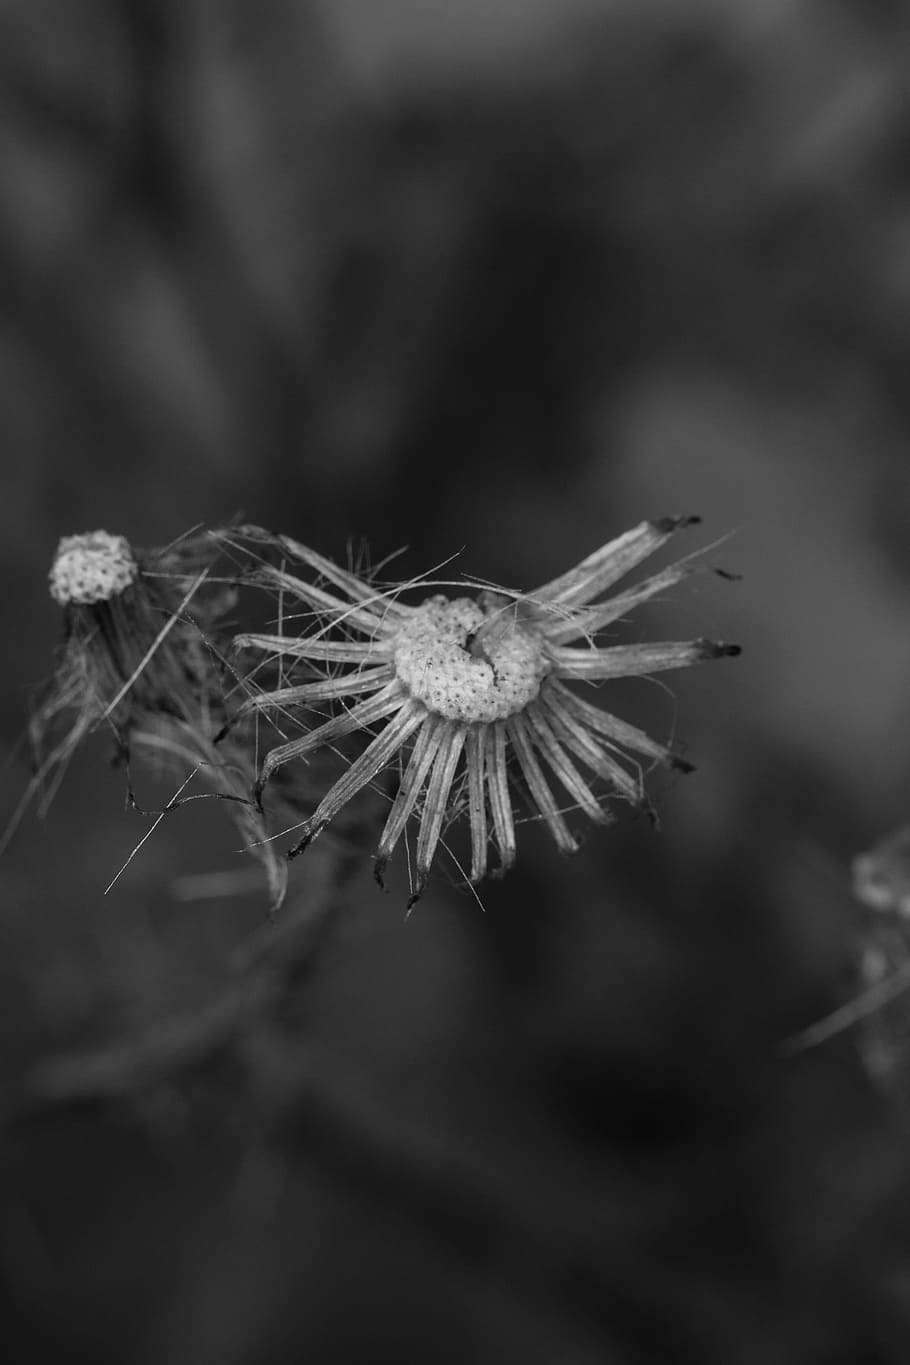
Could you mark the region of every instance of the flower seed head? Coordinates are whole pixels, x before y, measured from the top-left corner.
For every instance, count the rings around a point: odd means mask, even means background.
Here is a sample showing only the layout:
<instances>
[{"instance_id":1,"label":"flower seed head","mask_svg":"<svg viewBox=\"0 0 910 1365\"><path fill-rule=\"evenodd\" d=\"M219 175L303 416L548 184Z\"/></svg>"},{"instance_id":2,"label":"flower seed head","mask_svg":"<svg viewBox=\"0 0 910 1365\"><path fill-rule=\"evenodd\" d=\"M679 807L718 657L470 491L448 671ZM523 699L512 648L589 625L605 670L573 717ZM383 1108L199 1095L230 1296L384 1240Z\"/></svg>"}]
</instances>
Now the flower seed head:
<instances>
[{"instance_id":1,"label":"flower seed head","mask_svg":"<svg viewBox=\"0 0 910 1365\"><path fill-rule=\"evenodd\" d=\"M215 740L224 717L224 673L220 664L227 643L220 638L221 618L234 602L231 574L211 574L219 543L205 531L188 533L163 548L132 548L124 536L99 530L61 538L49 574L50 596L64 609L63 632L56 670L35 707L30 727L36 773L31 788L45 809L74 752L91 732L101 729L115 736L117 758L131 766L140 755L150 760L158 774L174 769L188 782L186 764L207 790L198 794L219 798L240 832L247 850L265 869L272 909L278 909L286 889L286 867L247 796L255 776L255 755L245 746ZM178 794L166 809L177 809L186 799Z\"/></svg>"},{"instance_id":2,"label":"flower seed head","mask_svg":"<svg viewBox=\"0 0 910 1365\"><path fill-rule=\"evenodd\" d=\"M601 644L603 632L696 571L688 558L621 589L622 581L693 518L669 518L639 524L528 594L482 591L477 598L435 596L411 606L395 587L385 591L285 536L275 538L256 527L232 531L232 545L251 543L256 561L252 582L300 602L303 619L315 618L319 626L296 635L280 632L238 635L236 645L261 650L281 662L279 687L251 693L234 717L299 707L310 711L325 703L341 703L324 721L267 751L253 791L257 803L276 770L356 732L369 736L365 747L317 804L288 856L301 854L351 800L397 759L401 777L376 849L374 871L381 884L388 860L413 816L417 820L416 878L410 904L421 892L448 822L466 811L471 837L471 880L486 876L491 848L498 850L500 870L511 866L516 856L515 794L545 823L561 852L572 853L579 843L567 821L577 813L603 825L612 818L605 802L611 795L646 810L642 761L692 770L671 748L579 694L615 679L649 675L738 654L737 647L703 639ZM304 566L305 577L264 563L259 548L271 542L282 558Z\"/></svg>"},{"instance_id":3,"label":"flower seed head","mask_svg":"<svg viewBox=\"0 0 910 1365\"><path fill-rule=\"evenodd\" d=\"M549 668L539 635L510 615L510 599L487 594L479 601L466 598L449 599L441 595L429 598L400 629L392 646L395 675L412 699L424 704L429 711L447 720L467 724L504 720L533 701Z\"/></svg>"},{"instance_id":4,"label":"flower seed head","mask_svg":"<svg viewBox=\"0 0 910 1365\"><path fill-rule=\"evenodd\" d=\"M108 600L121 593L135 581L139 570L128 542L124 537L100 531L64 537L60 540L49 577L51 597L62 607L69 604L86 605Z\"/></svg>"}]
</instances>

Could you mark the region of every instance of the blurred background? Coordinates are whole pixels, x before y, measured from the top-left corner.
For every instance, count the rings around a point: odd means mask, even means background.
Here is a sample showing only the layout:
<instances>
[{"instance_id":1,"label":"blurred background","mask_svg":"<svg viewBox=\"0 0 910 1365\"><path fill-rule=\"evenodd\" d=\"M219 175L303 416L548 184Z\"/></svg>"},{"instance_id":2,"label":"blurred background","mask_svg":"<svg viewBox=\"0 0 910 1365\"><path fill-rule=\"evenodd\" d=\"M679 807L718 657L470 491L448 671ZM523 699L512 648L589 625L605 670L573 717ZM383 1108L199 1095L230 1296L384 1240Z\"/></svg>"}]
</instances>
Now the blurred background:
<instances>
[{"instance_id":1,"label":"blurred background","mask_svg":"<svg viewBox=\"0 0 910 1365\"><path fill-rule=\"evenodd\" d=\"M526 827L515 873L470 895L450 862L408 919L403 866L385 898L372 885L370 808L355 856L330 884L297 863L279 926L265 924L262 889L235 873L237 832L205 802L164 821L109 894L103 891L144 832L101 735L79 755L45 821L28 812L0 861L0 1078L10 1114L0 1167L0 1319L16 1358L212 1365L375 1358L451 1362L905 1362L910 1350L910 1143L901 1102L864 1077L853 1035L786 1057L780 1042L850 996L861 916L850 890L850 859L910 818L910 9L902 0L691 0L6 0L0 7L0 308L2 821L11 815L31 775L24 732L34 687L51 674L62 625L45 577L59 536L103 527L145 547L240 513L343 561L393 561L402 578L439 565L519 587L543 582L644 517L701 513L683 548L722 540L708 557L744 579L700 578L628 623L625 639L712 636L743 644L740 661L617 689L617 710L661 739L679 736L697 774L652 782L662 829L625 815L568 862ZM70 1049L127 1044L165 1038L147 1077L126 1058L100 1077L97 1097L21 1118L15 1101L35 1067ZM275 996L245 1017L235 964L256 950L283 963ZM226 995L242 1023L185 1047Z\"/></svg>"}]
</instances>

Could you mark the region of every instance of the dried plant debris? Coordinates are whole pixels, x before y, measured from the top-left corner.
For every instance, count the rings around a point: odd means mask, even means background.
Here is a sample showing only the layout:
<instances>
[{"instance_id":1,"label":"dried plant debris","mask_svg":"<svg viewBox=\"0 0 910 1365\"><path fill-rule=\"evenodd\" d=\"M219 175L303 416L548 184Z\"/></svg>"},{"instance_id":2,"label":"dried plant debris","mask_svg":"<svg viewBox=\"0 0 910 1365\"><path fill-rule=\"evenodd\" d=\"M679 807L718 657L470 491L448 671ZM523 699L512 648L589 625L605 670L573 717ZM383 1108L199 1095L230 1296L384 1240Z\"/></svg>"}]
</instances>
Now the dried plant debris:
<instances>
[{"instance_id":1,"label":"dried plant debris","mask_svg":"<svg viewBox=\"0 0 910 1365\"><path fill-rule=\"evenodd\" d=\"M300 733L267 751L254 786L258 802L284 767L350 735L362 734L368 741L304 823L289 856L302 853L353 798L395 762L402 775L374 856L378 882L411 817L417 824L416 873L410 904L421 895L447 824L465 814L470 828L472 883L486 876L492 846L501 872L517 857L513 792L520 791L533 818L540 819L564 854L578 847L566 817L578 811L601 825L613 818L605 802L612 796L647 809L641 761L689 770L691 765L663 744L578 693L619 678L654 674L740 653L738 647L704 639L624 645L598 643L603 631L703 566L686 558L617 593L617 584L697 517L642 523L599 549L565 573L528 593L436 578L388 584L348 571L292 539L246 525L223 534L226 543L253 561L248 578L277 598L280 606L273 631L239 634L235 644L262 657L247 676L251 694L226 725L225 734L235 734L241 721L264 714L297 724ZM315 709L334 708L321 722L309 723ZM456 587L457 596L425 592L438 587ZM412 589L422 590L424 600L408 601ZM262 684L271 667L274 685Z\"/></svg>"},{"instance_id":2,"label":"dried plant debris","mask_svg":"<svg viewBox=\"0 0 910 1365\"><path fill-rule=\"evenodd\" d=\"M866 1068L873 1077L910 1095L910 916L910 826L902 826L853 861L853 888L865 912L859 947L859 970L862 992L856 1004L862 1006L860 1046Z\"/></svg>"},{"instance_id":3,"label":"dried plant debris","mask_svg":"<svg viewBox=\"0 0 910 1365\"><path fill-rule=\"evenodd\" d=\"M63 611L64 637L54 674L35 707L29 729L36 772L3 838L6 842L32 798L45 813L79 744L93 731L107 730L128 770L137 753L160 770L187 775L184 789L197 774L208 795L224 800L247 849L265 870L271 908L280 906L286 891L286 865L270 838L263 816L250 797L256 770L248 747L227 736L216 747L215 736L223 729L226 712L225 694L235 678L226 660L223 621L236 599L236 586L217 570L219 545L207 532L195 532L160 550L137 550L123 536L97 531L61 539L50 573L50 593ZM171 810L198 795L180 795L165 808Z\"/></svg>"},{"instance_id":4,"label":"dried plant debris","mask_svg":"<svg viewBox=\"0 0 910 1365\"><path fill-rule=\"evenodd\" d=\"M782 1050L789 1056L811 1049L849 1031L855 1035L863 1065L870 1077L894 1093L910 1099L910 897L910 825L897 829L869 850L854 857L852 865L853 893L859 905L860 917L852 943L855 965L853 994L844 1004L786 1040Z\"/></svg>"}]
</instances>

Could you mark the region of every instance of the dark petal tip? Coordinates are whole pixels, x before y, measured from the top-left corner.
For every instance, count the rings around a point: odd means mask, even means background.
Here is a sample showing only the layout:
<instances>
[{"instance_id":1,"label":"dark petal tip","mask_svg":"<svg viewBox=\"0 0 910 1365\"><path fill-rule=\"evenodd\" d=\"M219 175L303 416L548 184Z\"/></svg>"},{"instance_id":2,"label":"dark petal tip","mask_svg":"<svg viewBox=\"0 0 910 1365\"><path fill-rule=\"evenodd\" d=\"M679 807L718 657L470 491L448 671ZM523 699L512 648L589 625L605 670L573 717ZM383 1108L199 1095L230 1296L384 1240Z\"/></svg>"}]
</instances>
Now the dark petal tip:
<instances>
[{"instance_id":1,"label":"dark petal tip","mask_svg":"<svg viewBox=\"0 0 910 1365\"><path fill-rule=\"evenodd\" d=\"M309 846L321 831L324 825L318 825L313 828L308 830L299 840L299 841L288 850L287 855L288 860L293 859L305 853Z\"/></svg>"},{"instance_id":2,"label":"dark petal tip","mask_svg":"<svg viewBox=\"0 0 910 1365\"><path fill-rule=\"evenodd\" d=\"M378 857L375 859L373 872L374 878L379 888L384 891L385 887L384 875L386 870L388 859L383 857Z\"/></svg>"},{"instance_id":3,"label":"dark petal tip","mask_svg":"<svg viewBox=\"0 0 910 1365\"><path fill-rule=\"evenodd\" d=\"M652 524L656 530L662 534L670 534L676 530L701 523L702 519L701 515L690 515L688 516L666 517L655 520Z\"/></svg>"},{"instance_id":4,"label":"dark petal tip","mask_svg":"<svg viewBox=\"0 0 910 1365\"><path fill-rule=\"evenodd\" d=\"M700 660L711 660L726 657L738 657L742 651L741 646L708 640L699 640L697 644Z\"/></svg>"},{"instance_id":5,"label":"dark petal tip","mask_svg":"<svg viewBox=\"0 0 910 1365\"><path fill-rule=\"evenodd\" d=\"M660 830L660 819L657 809L652 802L644 798L637 806L637 813L645 817L648 821L653 830Z\"/></svg>"},{"instance_id":6,"label":"dark petal tip","mask_svg":"<svg viewBox=\"0 0 910 1365\"><path fill-rule=\"evenodd\" d=\"M696 766L690 762L678 756L671 755L669 762L671 768L685 774L690 774L696 771Z\"/></svg>"},{"instance_id":7,"label":"dark petal tip","mask_svg":"<svg viewBox=\"0 0 910 1365\"><path fill-rule=\"evenodd\" d=\"M421 898L427 885L428 877L426 873L418 872L414 890L408 898L405 911L410 912L413 907Z\"/></svg>"},{"instance_id":8,"label":"dark petal tip","mask_svg":"<svg viewBox=\"0 0 910 1365\"><path fill-rule=\"evenodd\" d=\"M715 567L712 572L717 576L729 582L738 582L743 580L744 576L743 574L723 569L724 568Z\"/></svg>"}]
</instances>

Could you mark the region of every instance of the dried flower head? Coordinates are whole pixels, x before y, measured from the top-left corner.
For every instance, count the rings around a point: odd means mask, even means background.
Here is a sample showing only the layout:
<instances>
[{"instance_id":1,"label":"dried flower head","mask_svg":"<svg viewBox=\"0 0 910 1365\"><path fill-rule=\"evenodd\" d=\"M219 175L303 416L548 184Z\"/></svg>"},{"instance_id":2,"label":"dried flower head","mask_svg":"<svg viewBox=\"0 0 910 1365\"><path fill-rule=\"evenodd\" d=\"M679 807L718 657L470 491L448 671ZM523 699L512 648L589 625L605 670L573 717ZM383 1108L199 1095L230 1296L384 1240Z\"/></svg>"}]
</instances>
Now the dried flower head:
<instances>
[{"instance_id":1,"label":"dried flower head","mask_svg":"<svg viewBox=\"0 0 910 1365\"><path fill-rule=\"evenodd\" d=\"M51 597L61 606L72 604L86 605L109 600L126 590L136 580L138 568L129 543L124 537L100 531L61 538L49 576Z\"/></svg>"},{"instance_id":2,"label":"dried flower head","mask_svg":"<svg viewBox=\"0 0 910 1365\"><path fill-rule=\"evenodd\" d=\"M852 863L853 890L859 912L850 937L855 960L854 992L844 1003L785 1040L784 1051L792 1056L820 1045L846 1031L856 1029L859 1055L870 1077L906 1102L910 1072L910 901L910 825L896 829L870 849L855 856Z\"/></svg>"},{"instance_id":3,"label":"dried flower head","mask_svg":"<svg viewBox=\"0 0 910 1365\"><path fill-rule=\"evenodd\" d=\"M73 753L88 734L103 727L113 735L118 756L128 761L138 748L160 768L202 770L211 793L229 801L235 822L266 872L273 908L282 902L287 868L268 840L264 822L248 795L255 772L247 748L230 744L215 748L214 737L225 721L224 672L215 627L236 596L232 588L210 572L220 549L208 534L192 534L161 550L134 551L125 537L101 530L62 538L49 573L50 595L63 609L65 635L54 676L34 712L30 727L36 773L0 843L7 842L30 799L37 794L43 814L61 781Z\"/></svg>"},{"instance_id":4,"label":"dried flower head","mask_svg":"<svg viewBox=\"0 0 910 1365\"><path fill-rule=\"evenodd\" d=\"M906 1096L910 1061L910 1002L907 995L910 984L910 827L904 826L893 831L873 847L852 859L853 891L863 910L857 946L860 991L853 1001L836 1012L835 1023L840 1019L861 1024L858 1037L860 1054L869 1074L877 1081Z\"/></svg>"},{"instance_id":5,"label":"dried flower head","mask_svg":"<svg viewBox=\"0 0 910 1365\"><path fill-rule=\"evenodd\" d=\"M512 791L516 775L562 852L578 847L550 781L554 780L572 806L602 825L611 818L584 771L606 782L608 792L640 805L644 800L640 767L631 754L686 770L691 766L642 731L575 694L570 685L655 673L738 653L738 647L707 641L598 646L595 640L604 629L694 570L690 562L678 563L610 599L603 596L694 517L645 522L595 552L570 571L529 593L482 590L476 597L435 595L414 606L402 600L403 585L384 589L341 568L297 542L247 527L234 533L239 541L273 545L322 580L315 582L263 564L252 577L300 604L317 623L309 633L244 634L235 643L279 658L283 669L303 660L308 679L251 696L238 715L339 702L343 710L266 754L256 785L257 801L277 769L355 731L370 732L371 741L319 803L288 856L301 853L360 790L397 756L402 763L402 777L375 854L375 873L381 885L385 867L412 814L418 816L414 902L423 890L446 822L466 809L471 833L473 882L487 874L489 843L497 847L501 871L512 865L516 852Z\"/></svg>"}]
</instances>

